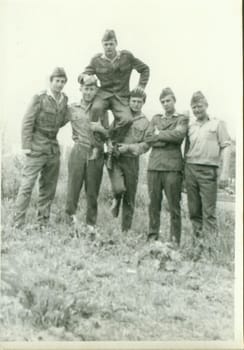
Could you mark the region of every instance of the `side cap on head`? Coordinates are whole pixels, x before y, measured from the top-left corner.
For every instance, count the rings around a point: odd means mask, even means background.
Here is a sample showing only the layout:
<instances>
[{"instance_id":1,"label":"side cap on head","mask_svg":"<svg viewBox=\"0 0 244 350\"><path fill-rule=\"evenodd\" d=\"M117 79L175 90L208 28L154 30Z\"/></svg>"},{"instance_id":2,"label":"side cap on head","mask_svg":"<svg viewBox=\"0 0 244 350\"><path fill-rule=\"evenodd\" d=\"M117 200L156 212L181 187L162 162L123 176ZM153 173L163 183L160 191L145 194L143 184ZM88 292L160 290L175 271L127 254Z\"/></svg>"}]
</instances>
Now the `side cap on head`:
<instances>
[{"instance_id":1,"label":"side cap on head","mask_svg":"<svg viewBox=\"0 0 244 350\"><path fill-rule=\"evenodd\" d=\"M68 79L65 71L63 67L56 67L53 71L50 76L50 81L55 77L63 77L66 79L66 83Z\"/></svg>"},{"instance_id":2,"label":"side cap on head","mask_svg":"<svg viewBox=\"0 0 244 350\"><path fill-rule=\"evenodd\" d=\"M117 40L116 35L114 30L106 30L102 38L102 42L112 40L114 39L117 43Z\"/></svg>"},{"instance_id":3,"label":"side cap on head","mask_svg":"<svg viewBox=\"0 0 244 350\"><path fill-rule=\"evenodd\" d=\"M176 100L176 98L171 88L169 87L165 87L167 88L162 89L161 93L159 97L160 102L161 100L162 99L166 97L166 96L171 95L173 98L175 102Z\"/></svg>"},{"instance_id":4,"label":"side cap on head","mask_svg":"<svg viewBox=\"0 0 244 350\"><path fill-rule=\"evenodd\" d=\"M97 83L97 79L95 75L80 74L78 77L78 81L81 85L86 86L93 85L98 86Z\"/></svg>"},{"instance_id":5,"label":"side cap on head","mask_svg":"<svg viewBox=\"0 0 244 350\"><path fill-rule=\"evenodd\" d=\"M191 105L195 104L199 102L203 102L207 104L208 105L207 99L206 98L201 91L196 91L198 92L193 93L191 100Z\"/></svg>"}]
</instances>

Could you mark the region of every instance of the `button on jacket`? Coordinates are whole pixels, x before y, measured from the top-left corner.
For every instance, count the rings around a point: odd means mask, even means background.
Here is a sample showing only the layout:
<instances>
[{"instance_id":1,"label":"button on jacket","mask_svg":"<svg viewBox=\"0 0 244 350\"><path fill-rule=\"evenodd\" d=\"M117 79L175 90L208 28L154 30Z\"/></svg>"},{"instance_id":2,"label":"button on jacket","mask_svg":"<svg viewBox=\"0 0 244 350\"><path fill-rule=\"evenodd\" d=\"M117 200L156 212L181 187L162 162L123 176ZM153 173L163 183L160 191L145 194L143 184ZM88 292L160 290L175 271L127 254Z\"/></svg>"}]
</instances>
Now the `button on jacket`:
<instances>
[{"instance_id":1,"label":"button on jacket","mask_svg":"<svg viewBox=\"0 0 244 350\"><path fill-rule=\"evenodd\" d=\"M57 131L68 122L68 109L67 105L68 101L68 97L62 93L59 101L57 102L47 90L34 96L25 114L22 125L22 149L31 149L35 153L46 153L44 154L58 153L59 151L58 141L56 139Z\"/></svg>"},{"instance_id":2,"label":"button on jacket","mask_svg":"<svg viewBox=\"0 0 244 350\"><path fill-rule=\"evenodd\" d=\"M100 81L101 87L99 93L100 97L107 98L115 95L119 97L129 97L129 82L132 71L134 68L140 74L139 85L145 87L149 79L149 67L139 59L134 57L132 53L126 50L118 51L118 54L114 60L110 60L106 58L104 54L98 54L92 58L91 62L85 69L84 73L90 75L95 74Z\"/></svg>"},{"instance_id":3,"label":"button on jacket","mask_svg":"<svg viewBox=\"0 0 244 350\"><path fill-rule=\"evenodd\" d=\"M175 113L172 117L167 117L162 114L158 114L153 117L151 121L147 132L145 138L145 142L147 142L152 148L149 158L148 170L163 171L179 171L183 170L183 160L181 150L181 145L185 136L186 136L189 118L186 116L181 114ZM159 130L159 134L155 136L155 127Z\"/></svg>"}]
</instances>

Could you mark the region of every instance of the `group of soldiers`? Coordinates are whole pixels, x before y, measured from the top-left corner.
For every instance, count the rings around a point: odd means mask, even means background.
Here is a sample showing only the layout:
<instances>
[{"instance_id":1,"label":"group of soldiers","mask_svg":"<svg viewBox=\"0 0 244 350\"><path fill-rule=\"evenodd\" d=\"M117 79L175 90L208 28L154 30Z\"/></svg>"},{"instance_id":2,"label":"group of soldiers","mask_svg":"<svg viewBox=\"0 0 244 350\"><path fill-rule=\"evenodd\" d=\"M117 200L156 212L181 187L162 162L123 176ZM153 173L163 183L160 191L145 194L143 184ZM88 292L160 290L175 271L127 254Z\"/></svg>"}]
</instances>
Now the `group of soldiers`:
<instances>
[{"instance_id":1,"label":"group of soldiers","mask_svg":"<svg viewBox=\"0 0 244 350\"><path fill-rule=\"evenodd\" d=\"M188 116L175 110L176 98L171 88L167 87L162 90L159 97L163 112L152 117L150 123L142 111L146 99L145 88L149 79L149 67L130 52L125 50L117 51L117 39L114 30L107 30L102 38L103 52L94 56L90 63L78 77L78 81L82 97L78 103L68 105L68 98L62 91L68 79L63 68L56 68L50 76L50 89L39 94L35 95L24 117L22 125L22 148L26 156L21 183L16 201L14 219L15 226L20 228L24 225L26 213L34 185L39 175L38 222L45 226L49 219L51 204L54 198L59 174L60 156L59 146L56 137L59 129L67 123L71 123L74 144L69 157L68 166L68 179L65 209L66 219L68 223L77 225L76 213L82 186L85 185L87 207L86 212L86 223L88 232L95 232L98 212L98 197L102 179L104 162L107 166L113 197L111 212L114 217L118 217L121 207L122 214L121 227L122 231L129 231L132 225L139 172L139 156L151 149L147 172L149 200L149 226L147 240L159 240L161 206L164 193L167 198L170 216L170 241L179 247L181 236L181 197L183 177L184 177L188 200L189 215L192 223L194 238L202 238L205 232L217 233L216 212L217 188L217 176L219 186L227 187L229 166L231 140L223 121L210 118L207 111L208 105L206 97L199 91L195 92L190 101L195 120L191 123ZM130 92L129 88L130 77L134 68L140 75L138 86ZM114 121L109 125L108 110L112 111ZM216 174L222 157L221 175ZM182 143L185 139L185 150L182 156Z\"/></svg>"}]
</instances>

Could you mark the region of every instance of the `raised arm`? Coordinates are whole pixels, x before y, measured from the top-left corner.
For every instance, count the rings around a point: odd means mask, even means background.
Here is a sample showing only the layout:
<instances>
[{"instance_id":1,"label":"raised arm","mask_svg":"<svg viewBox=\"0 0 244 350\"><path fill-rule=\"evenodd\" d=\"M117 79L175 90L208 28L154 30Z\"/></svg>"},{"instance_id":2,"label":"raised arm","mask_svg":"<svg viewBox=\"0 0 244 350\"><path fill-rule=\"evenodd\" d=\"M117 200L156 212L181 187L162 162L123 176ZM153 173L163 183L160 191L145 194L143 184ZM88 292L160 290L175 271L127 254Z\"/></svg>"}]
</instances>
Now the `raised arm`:
<instances>
[{"instance_id":1,"label":"raised arm","mask_svg":"<svg viewBox=\"0 0 244 350\"><path fill-rule=\"evenodd\" d=\"M138 87L145 88L148 82L150 74L150 70L148 65L147 65L139 59L135 57L132 54L132 63L133 69L135 69L140 75L139 81L138 83Z\"/></svg>"}]
</instances>

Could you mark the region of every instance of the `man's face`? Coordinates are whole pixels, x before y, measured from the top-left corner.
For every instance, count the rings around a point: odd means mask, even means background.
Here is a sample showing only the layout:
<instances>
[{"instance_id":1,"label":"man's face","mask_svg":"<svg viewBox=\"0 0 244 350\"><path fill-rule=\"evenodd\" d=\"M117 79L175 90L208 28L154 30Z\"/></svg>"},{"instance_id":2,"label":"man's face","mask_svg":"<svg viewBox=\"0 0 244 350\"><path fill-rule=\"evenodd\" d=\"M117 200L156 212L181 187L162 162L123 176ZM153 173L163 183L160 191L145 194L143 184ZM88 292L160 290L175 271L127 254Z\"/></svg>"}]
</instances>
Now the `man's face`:
<instances>
[{"instance_id":1,"label":"man's face","mask_svg":"<svg viewBox=\"0 0 244 350\"><path fill-rule=\"evenodd\" d=\"M61 92L66 82L66 79L63 77L53 77L51 81L50 82L50 87L51 91L58 93Z\"/></svg>"},{"instance_id":2,"label":"man's face","mask_svg":"<svg viewBox=\"0 0 244 350\"><path fill-rule=\"evenodd\" d=\"M175 110L175 101L172 95L168 95L166 96L160 100L163 108L164 108L165 112L168 113L173 113Z\"/></svg>"},{"instance_id":3,"label":"man's face","mask_svg":"<svg viewBox=\"0 0 244 350\"><path fill-rule=\"evenodd\" d=\"M97 92L97 87L94 85L83 85L82 87L81 85L82 96L83 94L83 99L84 101L90 103L88 102L92 102Z\"/></svg>"},{"instance_id":4,"label":"man's face","mask_svg":"<svg viewBox=\"0 0 244 350\"><path fill-rule=\"evenodd\" d=\"M102 42L102 43L104 50L105 56L109 56L107 57L114 56L116 54L116 50L117 44L116 40L112 39L111 40L105 41Z\"/></svg>"},{"instance_id":5,"label":"man's face","mask_svg":"<svg viewBox=\"0 0 244 350\"><path fill-rule=\"evenodd\" d=\"M130 97L129 103L130 109L131 107L132 112L136 113L140 113L143 105L144 103L143 98L139 97Z\"/></svg>"},{"instance_id":6,"label":"man's face","mask_svg":"<svg viewBox=\"0 0 244 350\"><path fill-rule=\"evenodd\" d=\"M193 106L191 106L194 116L199 120L201 120L205 118L207 114L207 107L208 107L206 102L204 101L200 101L198 102L191 105Z\"/></svg>"}]
</instances>

